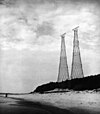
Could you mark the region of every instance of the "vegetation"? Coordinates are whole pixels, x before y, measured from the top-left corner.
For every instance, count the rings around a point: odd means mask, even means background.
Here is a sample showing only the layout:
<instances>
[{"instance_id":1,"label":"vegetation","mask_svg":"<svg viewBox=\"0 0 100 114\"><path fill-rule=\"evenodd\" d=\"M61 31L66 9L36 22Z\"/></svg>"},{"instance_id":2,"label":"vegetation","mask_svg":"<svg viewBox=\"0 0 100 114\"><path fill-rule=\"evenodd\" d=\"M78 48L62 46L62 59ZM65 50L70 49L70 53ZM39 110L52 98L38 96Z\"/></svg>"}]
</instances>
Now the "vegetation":
<instances>
[{"instance_id":1,"label":"vegetation","mask_svg":"<svg viewBox=\"0 0 100 114\"><path fill-rule=\"evenodd\" d=\"M49 91L56 89L68 89L81 91L86 90L91 90L100 88L100 74L96 75L94 75L82 78L72 79L73 80L68 80L61 82L57 83L59 82L52 82L45 84L42 85L37 87L34 91L35 92L43 93Z\"/></svg>"}]
</instances>

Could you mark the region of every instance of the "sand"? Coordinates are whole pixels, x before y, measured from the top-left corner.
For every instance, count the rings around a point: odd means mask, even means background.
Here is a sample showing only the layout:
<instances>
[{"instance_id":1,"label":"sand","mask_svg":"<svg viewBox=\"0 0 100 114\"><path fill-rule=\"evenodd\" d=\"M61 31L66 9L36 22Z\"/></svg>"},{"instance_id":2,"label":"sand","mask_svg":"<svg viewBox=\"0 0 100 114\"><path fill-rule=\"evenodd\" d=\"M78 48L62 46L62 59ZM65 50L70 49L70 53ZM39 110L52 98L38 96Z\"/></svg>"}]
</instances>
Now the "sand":
<instances>
[{"instance_id":1,"label":"sand","mask_svg":"<svg viewBox=\"0 0 100 114\"><path fill-rule=\"evenodd\" d=\"M73 114L71 113L70 112L70 111L58 108L53 106L47 105L45 103L45 105L38 102L29 101L22 99L10 98L0 97L0 114Z\"/></svg>"},{"instance_id":2,"label":"sand","mask_svg":"<svg viewBox=\"0 0 100 114\"><path fill-rule=\"evenodd\" d=\"M37 94L19 95L9 95L8 98L2 97L0 97L0 114L100 114L100 94L98 93L80 93L71 92L67 93L55 93L49 94Z\"/></svg>"}]
</instances>

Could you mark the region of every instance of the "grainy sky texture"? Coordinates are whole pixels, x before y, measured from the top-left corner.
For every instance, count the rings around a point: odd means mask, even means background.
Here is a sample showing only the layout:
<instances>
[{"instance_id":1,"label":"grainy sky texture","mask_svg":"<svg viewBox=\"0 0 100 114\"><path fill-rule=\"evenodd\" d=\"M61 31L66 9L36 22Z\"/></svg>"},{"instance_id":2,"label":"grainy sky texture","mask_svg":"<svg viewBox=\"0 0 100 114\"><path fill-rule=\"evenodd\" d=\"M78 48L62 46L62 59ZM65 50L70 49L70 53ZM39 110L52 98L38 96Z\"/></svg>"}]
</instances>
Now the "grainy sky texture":
<instances>
[{"instance_id":1,"label":"grainy sky texture","mask_svg":"<svg viewBox=\"0 0 100 114\"><path fill-rule=\"evenodd\" d=\"M73 33L72 29L77 26L80 26L79 31L79 36L81 55L83 64L83 68L85 76L93 74L97 74L100 73L100 16L100 4L99 0L0 0L0 92L29 92L33 90L37 86L44 83L57 80L58 72L59 59L60 49L60 35L65 32L67 32L66 39L66 45L68 61L69 70L71 70L72 50L73 37Z\"/></svg>"}]
</instances>

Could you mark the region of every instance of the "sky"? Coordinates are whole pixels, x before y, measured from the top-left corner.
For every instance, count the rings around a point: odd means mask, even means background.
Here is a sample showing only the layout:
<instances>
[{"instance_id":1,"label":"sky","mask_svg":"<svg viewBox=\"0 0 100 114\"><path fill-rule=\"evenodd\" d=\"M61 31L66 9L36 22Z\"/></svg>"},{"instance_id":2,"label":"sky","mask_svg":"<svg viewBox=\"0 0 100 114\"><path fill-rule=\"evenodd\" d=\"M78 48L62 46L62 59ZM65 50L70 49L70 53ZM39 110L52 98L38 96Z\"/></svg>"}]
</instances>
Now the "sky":
<instances>
[{"instance_id":1,"label":"sky","mask_svg":"<svg viewBox=\"0 0 100 114\"><path fill-rule=\"evenodd\" d=\"M65 32L67 33L65 38L66 44L66 49L69 71L71 71L72 53L73 43L73 33L72 29L79 25L78 37L79 35L80 48L83 67L84 75L87 76L100 73L100 29L100 4L99 0L0 0L0 92L29 92L35 89L39 85L53 81L57 81L60 53L60 42L61 40L60 35Z\"/></svg>"}]
</instances>

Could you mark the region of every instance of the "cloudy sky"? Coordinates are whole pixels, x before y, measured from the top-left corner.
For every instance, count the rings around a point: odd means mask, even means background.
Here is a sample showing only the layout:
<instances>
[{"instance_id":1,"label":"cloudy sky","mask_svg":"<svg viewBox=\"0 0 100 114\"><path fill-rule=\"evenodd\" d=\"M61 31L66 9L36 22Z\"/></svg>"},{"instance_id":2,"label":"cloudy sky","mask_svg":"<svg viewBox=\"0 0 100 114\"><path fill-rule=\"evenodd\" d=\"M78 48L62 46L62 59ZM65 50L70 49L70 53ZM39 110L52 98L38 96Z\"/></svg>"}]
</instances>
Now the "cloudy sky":
<instances>
[{"instance_id":1,"label":"cloudy sky","mask_svg":"<svg viewBox=\"0 0 100 114\"><path fill-rule=\"evenodd\" d=\"M66 46L68 62L69 70L69 73L71 69L72 51L73 37L73 33L72 29L77 26L79 26L79 37L81 54L83 66L84 74L86 76L93 74L97 74L100 73L100 16L100 4L99 0L0 0L0 92L28 92L32 91L36 87L41 84L57 80L58 72L59 59L60 49L60 35L67 31L66 38Z\"/></svg>"}]
</instances>

